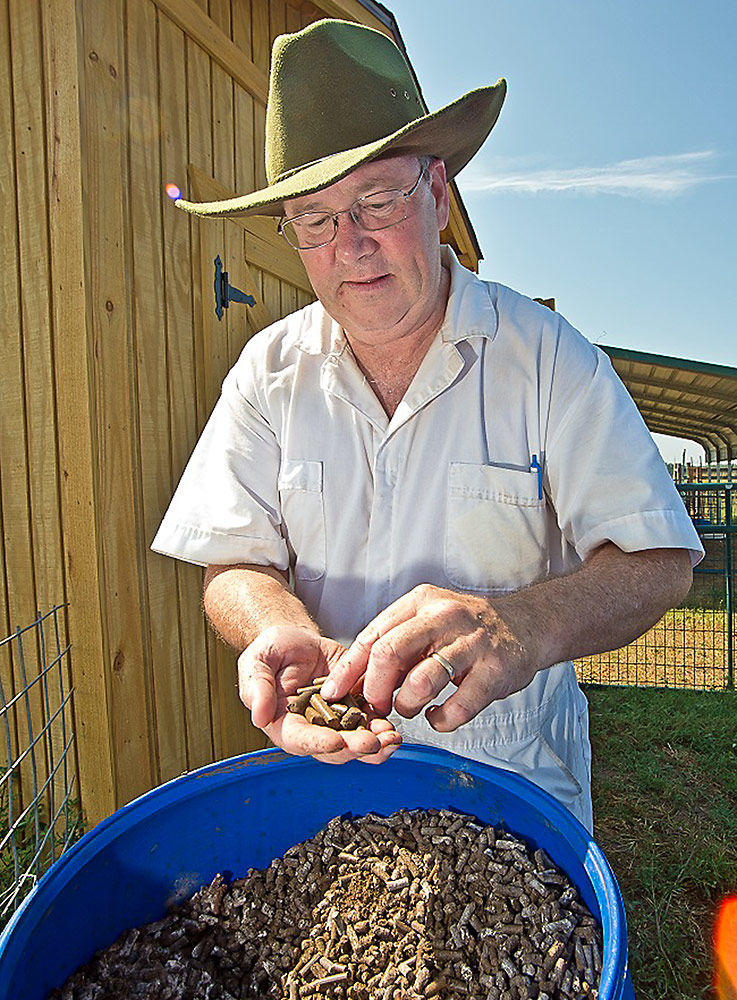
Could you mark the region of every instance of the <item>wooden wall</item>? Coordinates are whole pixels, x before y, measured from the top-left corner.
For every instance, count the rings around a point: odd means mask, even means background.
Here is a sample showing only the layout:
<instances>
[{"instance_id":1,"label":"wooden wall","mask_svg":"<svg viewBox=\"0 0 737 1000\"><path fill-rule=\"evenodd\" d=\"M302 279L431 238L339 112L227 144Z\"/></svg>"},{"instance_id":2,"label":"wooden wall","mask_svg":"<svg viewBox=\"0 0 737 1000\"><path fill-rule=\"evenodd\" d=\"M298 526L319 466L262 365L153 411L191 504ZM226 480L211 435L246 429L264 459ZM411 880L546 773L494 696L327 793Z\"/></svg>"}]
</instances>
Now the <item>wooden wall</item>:
<instances>
[{"instance_id":1,"label":"wooden wall","mask_svg":"<svg viewBox=\"0 0 737 1000\"><path fill-rule=\"evenodd\" d=\"M4 633L35 618L35 610L67 600L75 697L75 725L84 805L90 824L159 782L204 763L265 745L238 699L234 658L207 629L201 607L202 569L153 554L148 548L192 449L216 399L222 379L253 331L311 300L311 290L269 231L189 217L171 204L163 189L171 181L194 201L265 185L263 154L266 88L272 40L281 32L298 29L321 15L353 16L379 27L356 0L324 0L320 7L281 0L44 0L38 5L1 0L0 29L0 210L5 361L1 367L2 419L0 629ZM213 318L212 259L219 252L235 286L257 293L259 307L232 306L221 323ZM17 665L0 654L0 675L9 691L18 687ZM472 245L456 222L456 246ZM26 737L19 721L18 747Z\"/></svg>"}]
</instances>

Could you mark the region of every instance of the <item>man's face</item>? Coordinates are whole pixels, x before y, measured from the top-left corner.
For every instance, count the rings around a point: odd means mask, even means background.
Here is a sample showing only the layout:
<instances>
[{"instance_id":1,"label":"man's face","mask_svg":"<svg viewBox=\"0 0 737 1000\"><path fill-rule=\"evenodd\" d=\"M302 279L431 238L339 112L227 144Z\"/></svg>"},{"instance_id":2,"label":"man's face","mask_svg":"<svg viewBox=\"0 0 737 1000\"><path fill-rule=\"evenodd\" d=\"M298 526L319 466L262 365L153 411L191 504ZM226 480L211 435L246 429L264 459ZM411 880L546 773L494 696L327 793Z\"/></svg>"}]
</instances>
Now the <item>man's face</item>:
<instances>
[{"instance_id":1,"label":"man's face","mask_svg":"<svg viewBox=\"0 0 737 1000\"><path fill-rule=\"evenodd\" d=\"M363 231L347 213L339 216L335 239L324 247L298 251L316 294L332 317L358 341L374 345L387 343L409 334L423 325L438 307L441 284L439 232L448 224L448 195L444 164L434 160L427 169L431 179L423 179L407 203L407 219L385 230ZM392 189L410 191L421 170L417 156L399 156L362 165L349 175L322 191L284 202L287 219L310 210L342 211L348 208L361 196Z\"/></svg>"}]
</instances>

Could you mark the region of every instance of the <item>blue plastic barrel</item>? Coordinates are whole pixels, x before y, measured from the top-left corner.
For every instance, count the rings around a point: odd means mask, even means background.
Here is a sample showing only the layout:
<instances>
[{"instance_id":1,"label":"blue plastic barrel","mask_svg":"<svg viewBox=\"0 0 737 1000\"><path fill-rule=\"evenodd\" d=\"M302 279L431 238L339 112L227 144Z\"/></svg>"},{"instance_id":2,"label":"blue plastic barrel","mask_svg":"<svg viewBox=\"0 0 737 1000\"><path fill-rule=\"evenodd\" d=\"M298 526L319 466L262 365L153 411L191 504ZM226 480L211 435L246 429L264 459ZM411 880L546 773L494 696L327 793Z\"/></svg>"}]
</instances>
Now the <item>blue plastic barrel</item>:
<instances>
[{"instance_id":1,"label":"blue plastic barrel","mask_svg":"<svg viewBox=\"0 0 737 1000\"><path fill-rule=\"evenodd\" d=\"M313 836L333 816L348 813L360 815L370 811L385 815L404 807L451 808L507 828L548 853L577 886L585 903L602 923L604 945L600 1000L627 1000L633 996L628 973L626 919L621 895L607 860L581 824L549 795L518 775L433 748L405 745L380 767L353 762L338 767L268 749L214 764L170 781L119 810L70 848L39 882L0 937L0 1000L44 1000L68 975L126 929L161 918L169 904L183 900L220 872L242 877L249 867L263 868L293 845Z\"/></svg>"}]
</instances>

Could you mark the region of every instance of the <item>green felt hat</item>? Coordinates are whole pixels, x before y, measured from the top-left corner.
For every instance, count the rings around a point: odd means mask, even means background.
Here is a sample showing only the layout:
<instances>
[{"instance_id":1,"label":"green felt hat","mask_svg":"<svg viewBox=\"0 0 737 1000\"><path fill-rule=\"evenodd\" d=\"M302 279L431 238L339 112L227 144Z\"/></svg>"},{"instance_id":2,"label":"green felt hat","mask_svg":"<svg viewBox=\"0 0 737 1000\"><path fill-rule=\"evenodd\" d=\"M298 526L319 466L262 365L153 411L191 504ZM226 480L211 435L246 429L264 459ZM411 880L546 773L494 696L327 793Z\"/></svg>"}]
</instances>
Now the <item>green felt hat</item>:
<instances>
[{"instance_id":1,"label":"green felt hat","mask_svg":"<svg viewBox=\"0 0 737 1000\"><path fill-rule=\"evenodd\" d=\"M443 158L449 179L456 175L477 152L496 122L506 93L506 82L501 78L496 85L475 89L432 114L424 114L420 96L408 64L398 46L383 33L357 23L325 18L296 33L281 35L274 40L266 117L265 160L268 187L224 201L194 203L179 199L175 203L179 208L199 216L220 218L235 215L281 215L283 200L308 194L329 186L364 163L384 155L425 154Z\"/></svg>"}]
</instances>

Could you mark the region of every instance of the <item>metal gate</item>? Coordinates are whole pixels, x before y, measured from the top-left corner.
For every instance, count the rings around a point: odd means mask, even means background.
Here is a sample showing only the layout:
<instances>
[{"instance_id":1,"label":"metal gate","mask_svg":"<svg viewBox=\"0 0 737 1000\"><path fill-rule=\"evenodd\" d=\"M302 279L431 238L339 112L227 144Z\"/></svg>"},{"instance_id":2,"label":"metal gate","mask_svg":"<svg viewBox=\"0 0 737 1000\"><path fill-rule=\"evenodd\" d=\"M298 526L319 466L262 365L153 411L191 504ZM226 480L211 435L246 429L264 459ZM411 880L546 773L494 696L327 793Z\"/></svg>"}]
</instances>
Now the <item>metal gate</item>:
<instances>
[{"instance_id":1,"label":"metal gate","mask_svg":"<svg viewBox=\"0 0 737 1000\"><path fill-rule=\"evenodd\" d=\"M735 533L737 529L737 483L677 483L680 494L698 532L706 553L704 560L694 569L694 581L688 597L678 608L668 611L658 623L638 640L620 649L576 661L579 680L595 683L674 687L708 690L734 688L734 653L737 642L734 607L737 572L735 553Z\"/></svg>"}]
</instances>

